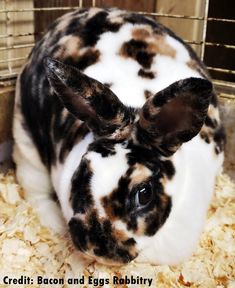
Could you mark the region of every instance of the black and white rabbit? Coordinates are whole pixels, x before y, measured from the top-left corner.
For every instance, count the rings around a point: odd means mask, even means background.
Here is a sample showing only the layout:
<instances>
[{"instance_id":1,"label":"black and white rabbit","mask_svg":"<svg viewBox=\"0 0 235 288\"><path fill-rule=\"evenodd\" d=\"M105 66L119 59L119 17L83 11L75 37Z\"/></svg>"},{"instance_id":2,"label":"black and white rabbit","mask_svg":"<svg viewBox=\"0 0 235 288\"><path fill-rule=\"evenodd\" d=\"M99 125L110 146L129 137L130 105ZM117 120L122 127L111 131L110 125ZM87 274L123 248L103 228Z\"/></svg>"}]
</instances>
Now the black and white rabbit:
<instances>
[{"instance_id":1,"label":"black and white rabbit","mask_svg":"<svg viewBox=\"0 0 235 288\"><path fill-rule=\"evenodd\" d=\"M14 158L17 168L18 181L24 187L26 198L32 203L39 215L42 223L58 231L68 226L75 246L85 255L102 263L117 265L129 262L134 259L138 262L176 264L192 254L202 230L209 202L213 193L215 178L223 163L224 132L220 119L216 96L206 69L189 46L168 29L145 16L116 9L90 8L66 14L53 23L47 33L34 47L17 81L14 121ZM56 192L65 222L61 219L60 209L52 198L52 191Z\"/></svg>"}]
</instances>

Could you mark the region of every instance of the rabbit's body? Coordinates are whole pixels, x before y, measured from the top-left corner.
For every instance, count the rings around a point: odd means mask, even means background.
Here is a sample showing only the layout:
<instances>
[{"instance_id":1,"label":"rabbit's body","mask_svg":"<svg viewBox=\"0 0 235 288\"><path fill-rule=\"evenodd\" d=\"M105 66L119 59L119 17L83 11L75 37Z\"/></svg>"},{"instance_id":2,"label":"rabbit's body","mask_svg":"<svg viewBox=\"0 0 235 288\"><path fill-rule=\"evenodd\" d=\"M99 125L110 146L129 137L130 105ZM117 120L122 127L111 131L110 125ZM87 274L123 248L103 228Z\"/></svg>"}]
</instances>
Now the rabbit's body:
<instances>
[{"instance_id":1,"label":"rabbit's body","mask_svg":"<svg viewBox=\"0 0 235 288\"><path fill-rule=\"evenodd\" d=\"M72 237L79 250L101 262L113 264L127 262L135 258L142 262L174 264L188 256L193 250L202 230L207 208L213 192L214 181L223 161L224 135L220 120L216 97L211 91L208 82L196 78L209 79L205 69L192 50L171 32L149 18L115 9L95 9L81 10L64 15L53 24L48 32L34 48L18 80L17 85L14 125L14 159L17 165L17 178L25 190L26 196L36 208L43 223L57 230L67 225L61 222L59 209L51 197L52 190L56 192L65 219L69 226ZM46 55L76 67L85 74L80 73L75 69L52 60L47 60L47 72L52 88L47 79L43 61ZM180 98L181 87L183 92L193 99L188 108L183 108L186 97ZM206 95L198 105L192 97L195 93ZM74 94L83 96L75 100ZM157 122L155 130L152 121ZM186 120L194 114L195 118ZM153 96L164 89L158 96ZM166 120L174 115L171 121ZM187 78L191 80L178 81ZM125 105L119 104L118 99ZM170 89L166 88L173 83ZM98 80L101 84L90 78Z\"/></svg>"}]
</instances>

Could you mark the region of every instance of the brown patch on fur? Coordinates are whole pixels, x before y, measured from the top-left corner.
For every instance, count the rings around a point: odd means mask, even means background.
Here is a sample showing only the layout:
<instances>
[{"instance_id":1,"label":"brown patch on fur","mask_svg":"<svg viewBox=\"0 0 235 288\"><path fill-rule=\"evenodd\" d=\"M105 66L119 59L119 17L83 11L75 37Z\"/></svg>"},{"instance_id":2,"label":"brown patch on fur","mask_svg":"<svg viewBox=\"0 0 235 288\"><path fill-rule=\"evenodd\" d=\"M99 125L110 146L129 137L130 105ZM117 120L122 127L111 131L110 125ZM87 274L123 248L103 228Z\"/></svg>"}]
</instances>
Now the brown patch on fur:
<instances>
[{"instance_id":1,"label":"brown patch on fur","mask_svg":"<svg viewBox=\"0 0 235 288\"><path fill-rule=\"evenodd\" d=\"M119 55L126 58L130 57L136 60L142 67L146 69L150 69L155 55L162 55L170 57L175 58L176 54L176 50L167 43L164 35L155 34L151 29L138 28L133 30L132 34L133 38L129 41L125 42L122 46L119 52ZM140 75L141 73L143 77L151 78L151 80L154 76L153 74L145 71L139 71Z\"/></svg>"},{"instance_id":2,"label":"brown patch on fur","mask_svg":"<svg viewBox=\"0 0 235 288\"><path fill-rule=\"evenodd\" d=\"M151 170L150 170L145 166L141 164L137 163L133 166L134 169L131 175L130 176L131 180L130 185L130 187L132 187L147 180L152 174Z\"/></svg>"},{"instance_id":3,"label":"brown patch on fur","mask_svg":"<svg viewBox=\"0 0 235 288\"><path fill-rule=\"evenodd\" d=\"M162 175L164 176L159 180L160 182L163 186L164 188L165 186L168 182L169 181L166 175Z\"/></svg>"},{"instance_id":4,"label":"brown patch on fur","mask_svg":"<svg viewBox=\"0 0 235 288\"><path fill-rule=\"evenodd\" d=\"M127 124L129 125L124 125L124 126L117 129L116 130L113 134L108 137L110 139L114 139L119 140L128 138L128 137L131 133L133 129L133 125L131 124Z\"/></svg>"},{"instance_id":5,"label":"brown patch on fur","mask_svg":"<svg viewBox=\"0 0 235 288\"><path fill-rule=\"evenodd\" d=\"M152 95L153 97L153 93L148 90L146 90L145 89L144 94L146 100L150 98Z\"/></svg>"},{"instance_id":6,"label":"brown patch on fur","mask_svg":"<svg viewBox=\"0 0 235 288\"><path fill-rule=\"evenodd\" d=\"M146 69L150 69L150 68L152 64L153 57L156 56L152 53L149 53L147 50L148 45L146 41L140 40L131 39L131 40L124 43L123 44L119 52L119 55L122 57L127 58L131 58L137 61L140 65Z\"/></svg>"},{"instance_id":7,"label":"brown patch on fur","mask_svg":"<svg viewBox=\"0 0 235 288\"><path fill-rule=\"evenodd\" d=\"M113 233L113 236L117 239L119 240L117 241L125 241L127 238L127 236L122 230L114 229L112 235Z\"/></svg>"},{"instance_id":8,"label":"brown patch on fur","mask_svg":"<svg viewBox=\"0 0 235 288\"><path fill-rule=\"evenodd\" d=\"M150 27L146 26L143 28L137 28L133 30L132 35L134 39L140 40L144 40L149 37L151 36L152 30Z\"/></svg>"},{"instance_id":9,"label":"brown patch on fur","mask_svg":"<svg viewBox=\"0 0 235 288\"><path fill-rule=\"evenodd\" d=\"M187 66L193 70L197 71L200 75L208 79L210 79L210 77L207 71L203 69L202 68L194 59L190 59L186 64Z\"/></svg>"},{"instance_id":10,"label":"brown patch on fur","mask_svg":"<svg viewBox=\"0 0 235 288\"><path fill-rule=\"evenodd\" d=\"M175 58L176 54L176 50L167 43L164 35L155 34L149 27L146 27L142 28L138 28L133 30L132 35L135 40L143 40L147 42L148 43L147 52L150 53L163 55Z\"/></svg>"},{"instance_id":11,"label":"brown patch on fur","mask_svg":"<svg viewBox=\"0 0 235 288\"><path fill-rule=\"evenodd\" d=\"M151 53L158 54L166 56L173 58L175 58L176 54L176 50L167 43L165 39L165 36L159 35L155 35L155 39L150 42L148 46L148 52Z\"/></svg>"},{"instance_id":12,"label":"brown patch on fur","mask_svg":"<svg viewBox=\"0 0 235 288\"><path fill-rule=\"evenodd\" d=\"M213 106L213 105L210 104L208 110L208 115L211 119L215 119L219 124L220 121L219 116L219 112L218 108Z\"/></svg>"},{"instance_id":13,"label":"brown patch on fur","mask_svg":"<svg viewBox=\"0 0 235 288\"><path fill-rule=\"evenodd\" d=\"M141 127L144 129L147 129L149 126L151 122L149 117L151 117L151 118L159 113L161 109L161 107L156 107L153 103L152 99L150 99L150 100L146 102L144 111L143 109L141 110L139 122Z\"/></svg>"},{"instance_id":14,"label":"brown patch on fur","mask_svg":"<svg viewBox=\"0 0 235 288\"><path fill-rule=\"evenodd\" d=\"M65 108L62 110L61 117L62 115L62 119L64 122L69 114L69 111Z\"/></svg>"},{"instance_id":15,"label":"brown patch on fur","mask_svg":"<svg viewBox=\"0 0 235 288\"><path fill-rule=\"evenodd\" d=\"M147 71L143 69L141 69L138 71L138 75L144 78L151 79L155 78L155 73L150 71Z\"/></svg>"},{"instance_id":16,"label":"brown patch on fur","mask_svg":"<svg viewBox=\"0 0 235 288\"><path fill-rule=\"evenodd\" d=\"M108 219L112 222L116 220L118 220L118 219L113 213L113 208L111 204L109 202L108 204L107 198L102 198L102 204L106 213Z\"/></svg>"},{"instance_id":17,"label":"brown patch on fur","mask_svg":"<svg viewBox=\"0 0 235 288\"><path fill-rule=\"evenodd\" d=\"M212 140L213 136L213 132L211 128L204 125L201 130L200 132L200 136L206 143L210 144Z\"/></svg>"},{"instance_id":18,"label":"brown patch on fur","mask_svg":"<svg viewBox=\"0 0 235 288\"><path fill-rule=\"evenodd\" d=\"M136 235L140 235L141 236L145 234L146 226L145 222L145 218L138 218L137 223L137 230L135 232Z\"/></svg>"},{"instance_id":19,"label":"brown patch on fur","mask_svg":"<svg viewBox=\"0 0 235 288\"><path fill-rule=\"evenodd\" d=\"M81 70L83 70L89 66L90 66L98 62L100 57L100 53L99 50L92 48L88 49L83 53L84 54L79 55L78 59L74 59L75 61L76 66Z\"/></svg>"},{"instance_id":20,"label":"brown patch on fur","mask_svg":"<svg viewBox=\"0 0 235 288\"><path fill-rule=\"evenodd\" d=\"M53 57L57 59L63 59L69 57L75 58L78 57L79 51L80 45L81 47L81 42L79 38L75 36L68 35L61 38L58 44L61 47L54 53Z\"/></svg>"},{"instance_id":21,"label":"brown patch on fur","mask_svg":"<svg viewBox=\"0 0 235 288\"><path fill-rule=\"evenodd\" d=\"M214 148L215 154L217 155L222 152L224 151L225 141L226 143L226 138L223 126L219 123L221 123L219 115L219 111L217 107L216 107L212 104L210 104L209 107L206 119L205 118L205 123L202 128L200 132L200 136L205 142L209 144L209 143L214 142L215 147Z\"/></svg>"}]
</instances>

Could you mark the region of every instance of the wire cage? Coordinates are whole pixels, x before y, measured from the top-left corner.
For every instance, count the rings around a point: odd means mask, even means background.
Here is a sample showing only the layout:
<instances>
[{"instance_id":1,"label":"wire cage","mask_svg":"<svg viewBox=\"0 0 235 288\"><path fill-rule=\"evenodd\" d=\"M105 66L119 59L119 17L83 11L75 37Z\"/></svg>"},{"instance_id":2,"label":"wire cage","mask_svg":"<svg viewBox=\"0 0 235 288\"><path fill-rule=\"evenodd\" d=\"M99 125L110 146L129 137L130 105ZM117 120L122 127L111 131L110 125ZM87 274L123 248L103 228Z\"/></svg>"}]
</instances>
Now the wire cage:
<instances>
[{"instance_id":1,"label":"wire cage","mask_svg":"<svg viewBox=\"0 0 235 288\"><path fill-rule=\"evenodd\" d=\"M33 46L42 36L53 20L65 13L83 7L111 7L115 6L124 9L131 10L136 12L153 18L169 27L187 43L191 45L198 55L205 63L212 76L215 87L221 100L228 101L227 102L233 110L229 110L224 109L224 117L227 118L235 112L235 34L233 33L235 26L235 12L233 0L228 0L225 7L224 1L216 0L141 0L137 1L133 0L45 0L0 0L0 95L5 96L0 98L0 144L11 138L11 126L12 110L14 98L14 90L16 78L24 62ZM235 132L232 123L235 119L229 121L229 130L231 130L231 135L235 135ZM229 140L228 149L231 153L234 142Z\"/></svg>"}]
</instances>

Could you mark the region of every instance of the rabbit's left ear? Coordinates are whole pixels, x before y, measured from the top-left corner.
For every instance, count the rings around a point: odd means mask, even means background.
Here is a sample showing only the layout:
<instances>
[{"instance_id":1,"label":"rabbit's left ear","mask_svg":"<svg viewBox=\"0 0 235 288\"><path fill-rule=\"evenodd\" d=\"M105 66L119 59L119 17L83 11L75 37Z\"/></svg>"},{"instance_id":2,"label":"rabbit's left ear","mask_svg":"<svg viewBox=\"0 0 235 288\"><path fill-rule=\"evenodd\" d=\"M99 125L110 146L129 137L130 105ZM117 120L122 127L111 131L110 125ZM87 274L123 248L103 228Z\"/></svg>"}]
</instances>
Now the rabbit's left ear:
<instances>
[{"instance_id":1,"label":"rabbit's left ear","mask_svg":"<svg viewBox=\"0 0 235 288\"><path fill-rule=\"evenodd\" d=\"M206 117L212 91L212 84L207 80L199 78L187 78L187 79L175 82L149 99L148 100L140 111L139 119L136 125L136 138L139 143L149 147L158 149L163 155L168 156L172 155L179 148L181 144L190 140L199 133Z\"/></svg>"},{"instance_id":2,"label":"rabbit's left ear","mask_svg":"<svg viewBox=\"0 0 235 288\"><path fill-rule=\"evenodd\" d=\"M121 103L117 96L107 87L98 81L87 76L74 67L65 64L61 62L47 57L44 62L48 79L51 86L59 97L66 108L76 117L83 121L85 121L94 134L98 136L115 137L113 138L121 137L117 130L122 129L129 124L131 116L129 109Z\"/></svg>"}]
</instances>

